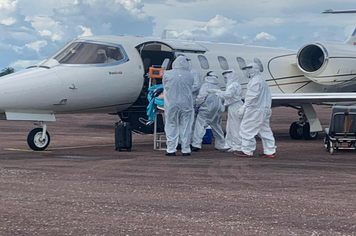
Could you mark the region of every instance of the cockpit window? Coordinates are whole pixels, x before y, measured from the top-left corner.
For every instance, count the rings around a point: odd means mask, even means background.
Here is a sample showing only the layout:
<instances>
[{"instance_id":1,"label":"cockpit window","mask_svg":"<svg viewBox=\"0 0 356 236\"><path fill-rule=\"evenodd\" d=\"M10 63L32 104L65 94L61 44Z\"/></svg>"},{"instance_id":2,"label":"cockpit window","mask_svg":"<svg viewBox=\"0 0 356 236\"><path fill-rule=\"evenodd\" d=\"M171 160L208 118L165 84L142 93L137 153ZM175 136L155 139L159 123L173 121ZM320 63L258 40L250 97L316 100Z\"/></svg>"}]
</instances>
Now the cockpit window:
<instances>
[{"instance_id":1,"label":"cockpit window","mask_svg":"<svg viewBox=\"0 0 356 236\"><path fill-rule=\"evenodd\" d=\"M110 63L118 61L124 58L123 54L119 48L112 46L96 44L84 42L74 42L66 48L66 49L53 58L61 64L97 64Z\"/></svg>"}]
</instances>

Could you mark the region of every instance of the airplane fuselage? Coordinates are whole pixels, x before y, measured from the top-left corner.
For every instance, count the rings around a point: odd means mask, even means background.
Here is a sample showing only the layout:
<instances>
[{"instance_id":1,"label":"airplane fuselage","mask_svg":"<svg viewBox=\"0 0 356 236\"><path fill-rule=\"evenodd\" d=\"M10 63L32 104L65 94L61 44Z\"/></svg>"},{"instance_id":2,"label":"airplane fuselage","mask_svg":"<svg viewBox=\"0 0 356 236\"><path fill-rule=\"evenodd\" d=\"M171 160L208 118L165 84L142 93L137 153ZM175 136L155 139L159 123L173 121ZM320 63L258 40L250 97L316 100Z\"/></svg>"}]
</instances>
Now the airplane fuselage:
<instances>
[{"instance_id":1,"label":"airplane fuselage","mask_svg":"<svg viewBox=\"0 0 356 236\"><path fill-rule=\"evenodd\" d=\"M47 59L36 66L0 78L0 118L8 120L26 120L43 122L54 121L56 113L68 113L101 112L118 114L122 120L132 121L141 119L146 113L148 87L150 87L149 68L153 66L161 66L165 63L165 68L169 70L172 62L180 53L191 59L192 66L200 72L202 80L206 72L213 71L219 75L225 70L234 68L245 93L248 80L241 69L248 63L255 62L260 66L261 73L266 80L271 90L273 97L272 106L290 106L305 111L310 111L302 120L302 126L315 116L310 104L318 104L335 101L339 102L356 101L356 96L352 93L339 93L356 91L356 47L350 44L330 43L313 43L305 45L298 51L283 49L232 44L186 41L120 36L94 36L78 38L70 42ZM41 151L49 144L44 142L46 125L41 134L38 129L29 134L28 142L32 149L38 149L32 140L38 140L42 144ZM316 131L322 129L319 122L311 122L310 131ZM138 123L139 132L150 133L153 129L147 130ZM219 76L219 84L221 88L225 88L223 77ZM319 96L324 93L328 96Z\"/></svg>"},{"instance_id":2,"label":"airplane fuselage","mask_svg":"<svg viewBox=\"0 0 356 236\"><path fill-rule=\"evenodd\" d=\"M244 88L248 82L241 69L241 59L246 64L256 61L260 62L262 73L271 88L272 94L285 93L305 93L347 91L356 91L356 83L349 77L355 77L356 65L347 72L349 76L342 75L334 78L342 77L345 82L334 85L325 85L316 83L305 76L296 64L296 51L280 49L219 43L193 42L180 42L169 40L150 40L138 37L103 36L99 37L80 38L67 45L37 67L31 68L0 78L0 112L18 111L34 113L44 111L58 113L97 111L110 112L117 112L127 108L136 101L144 86L144 76L151 63L145 64L144 52L151 61L153 61L154 53L160 54L169 52L172 61L177 54L183 54L191 59L193 67L199 70L202 76L211 70L219 74L225 69L235 69ZM75 64L61 63L54 59L62 52L76 42L93 44L119 48L124 56L121 60L109 63ZM224 88L224 84L220 75L220 86ZM202 63L206 60L206 66Z\"/></svg>"}]
</instances>

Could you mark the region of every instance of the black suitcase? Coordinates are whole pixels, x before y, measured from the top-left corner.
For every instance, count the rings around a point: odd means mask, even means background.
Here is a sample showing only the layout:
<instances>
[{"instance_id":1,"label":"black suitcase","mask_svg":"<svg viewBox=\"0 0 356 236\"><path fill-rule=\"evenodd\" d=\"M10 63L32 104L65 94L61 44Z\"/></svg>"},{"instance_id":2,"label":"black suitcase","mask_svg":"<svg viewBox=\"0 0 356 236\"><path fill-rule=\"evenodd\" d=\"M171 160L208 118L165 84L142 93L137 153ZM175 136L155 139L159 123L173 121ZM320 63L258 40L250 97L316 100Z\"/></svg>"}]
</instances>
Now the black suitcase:
<instances>
[{"instance_id":1,"label":"black suitcase","mask_svg":"<svg viewBox=\"0 0 356 236\"><path fill-rule=\"evenodd\" d=\"M124 149L128 150L126 151L131 151L132 145L132 136L131 132L130 123L128 122L124 122L120 121L115 123L115 150L117 151L121 151Z\"/></svg>"}]
</instances>

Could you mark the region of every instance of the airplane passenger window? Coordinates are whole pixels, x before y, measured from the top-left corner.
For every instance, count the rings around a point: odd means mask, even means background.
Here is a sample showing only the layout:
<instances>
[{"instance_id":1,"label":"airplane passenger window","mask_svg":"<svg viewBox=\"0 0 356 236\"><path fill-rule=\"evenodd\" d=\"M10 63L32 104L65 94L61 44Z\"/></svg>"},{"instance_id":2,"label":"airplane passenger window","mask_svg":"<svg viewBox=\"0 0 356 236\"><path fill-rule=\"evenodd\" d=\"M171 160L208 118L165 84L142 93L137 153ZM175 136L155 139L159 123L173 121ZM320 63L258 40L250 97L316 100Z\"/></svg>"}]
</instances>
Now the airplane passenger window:
<instances>
[{"instance_id":1,"label":"airplane passenger window","mask_svg":"<svg viewBox=\"0 0 356 236\"><path fill-rule=\"evenodd\" d=\"M260 70L260 72L263 72L264 68L263 70L263 66L261 62L258 58L254 58L254 62L259 66Z\"/></svg>"},{"instance_id":2,"label":"airplane passenger window","mask_svg":"<svg viewBox=\"0 0 356 236\"><path fill-rule=\"evenodd\" d=\"M120 49L112 46L103 45L83 42L75 42L67 47L67 48L54 58L56 60L61 64L95 64L110 63L118 61L124 58L123 54Z\"/></svg>"},{"instance_id":3,"label":"airplane passenger window","mask_svg":"<svg viewBox=\"0 0 356 236\"><path fill-rule=\"evenodd\" d=\"M242 70L242 68L246 66L246 63L244 59L240 57L237 57L236 59L238 63L241 70Z\"/></svg>"},{"instance_id":4,"label":"airplane passenger window","mask_svg":"<svg viewBox=\"0 0 356 236\"><path fill-rule=\"evenodd\" d=\"M227 60L223 57L222 56L218 56L219 64L220 62L221 69L226 70L230 69L229 68Z\"/></svg>"},{"instance_id":5,"label":"airplane passenger window","mask_svg":"<svg viewBox=\"0 0 356 236\"><path fill-rule=\"evenodd\" d=\"M199 55L198 57L200 64L203 69L209 69L209 65L208 61L205 56Z\"/></svg>"}]
</instances>

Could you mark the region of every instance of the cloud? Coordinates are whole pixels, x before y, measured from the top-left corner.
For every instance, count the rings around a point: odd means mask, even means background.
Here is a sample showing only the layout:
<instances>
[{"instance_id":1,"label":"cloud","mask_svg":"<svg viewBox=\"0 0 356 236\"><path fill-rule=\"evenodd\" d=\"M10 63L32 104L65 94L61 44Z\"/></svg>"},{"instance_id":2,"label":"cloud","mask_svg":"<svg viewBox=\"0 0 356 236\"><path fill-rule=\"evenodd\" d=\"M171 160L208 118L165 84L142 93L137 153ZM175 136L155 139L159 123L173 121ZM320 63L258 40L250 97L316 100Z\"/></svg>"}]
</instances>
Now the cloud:
<instances>
[{"instance_id":1,"label":"cloud","mask_svg":"<svg viewBox=\"0 0 356 236\"><path fill-rule=\"evenodd\" d=\"M10 17L6 19L0 21L0 25L1 24L8 26L15 24L17 20L13 17Z\"/></svg>"},{"instance_id":2,"label":"cloud","mask_svg":"<svg viewBox=\"0 0 356 236\"><path fill-rule=\"evenodd\" d=\"M174 31L168 31L168 37L175 38L250 44L298 49L304 44L315 40L326 41L345 41L355 27L356 15L332 15L320 14L325 9L354 9L354 0L317 0L313 1L307 0L290 1L280 0L251 0L247 2L240 0L231 1L211 0L60 0L38 0L34 1L22 0L0 0L0 68L6 67L13 61L43 60L67 42L79 36L96 35L134 35L159 37L164 29L169 29Z\"/></svg>"},{"instance_id":3,"label":"cloud","mask_svg":"<svg viewBox=\"0 0 356 236\"><path fill-rule=\"evenodd\" d=\"M0 28L1 26L1 25L10 26L15 24L19 15L19 11L17 8L18 1L8 0L1 0L0 3Z\"/></svg>"},{"instance_id":4,"label":"cloud","mask_svg":"<svg viewBox=\"0 0 356 236\"><path fill-rule=\"evenodd\" d=\"M207 22L205 23L200 22L195 24L195 26L193 29L180 31L172 31L172 33L171 33L173 37L182 38L192 38L192 37L198 40L211 39L218 39L227 36L232 35L232 31L236 25L237 22L233 20L227 18L220 15L216 15L216 16ZM174 25L174 22L171 23Z\"/></svg>"},{"instance_id":5,"label":"cloud","mask_svg":"<svg viewBox=\"0 0 356 236\"><path fill-rule=\"evenodd\" d=\"M262 33L257 34L254 39L256 41L262 40L271 41L275 41L276 39L276 37L265 32L260 32Z\"/></svg>"},{"instance_id":6,"label":"cloud","mask_svg":"<svg viewBox=\"0 0 356 236\"><path fill-rule=\"evenodd\" d=\"M92 34L91 29L83 26L78 26L83 30L83 34L79 35L82 37L83 36L93 36L93 32Z\"/></svg>"},{"instance_id":7,"label":"cloud","mask_svg":"<svg viewBox=\"0 0 356 236\"><path fill-rule=\"evenodd\" d=\"M29 58L43 60L57 50L67 42L79 36L85 36L110 34L117 35L135 35L148 36L152 35L154 24L153 17L149 16L144 12L142 0L65 0L61 1L53 0L36 0L36 5L32 2L16 0L0 0L0 40L4 46L8 45L1 55L0 62L0 68L8 66L13 61L30 61ZM20 65L20 62L14 65Z\"/></svg>"},{"instance_id":8,"label":"cloud","mask_svg":"<svg viewBox=\"0 0 356 236\"><path fill-rule=\"evenodd\" d=\"M25 47L29 48L36 51L38 53L40 52L41 48L45 47L46 45L47 47L47 41L43 40L38 41L34 42L33 42L25 45Z\"/></svg>"},{"instance_id":9,"label":"cloud","mask_svg":"<svg viewBox=\"0 0 356 236\"><path fill-rule=\"evenodd\" d=\"M15 10L17 6L18 0L1 0L0 3L0 9L4 9L10 11Z\"/></svg>"},{"instance_id":10,"label":"cloud","mask_svg":"<svg viewBox=\"0 0 356 236\"><path fill-rule=\"evenodd\" d=\"M140 0L133 0L129 1L123 0L78 0L76 4L69 4L60 8L54 9L54 13L51 17L54 22L60 22L60 28L58 29L59 35L68 35L72 38L77 36L83 34L83 27L90 30L93 35L105 34L119 34L140 35L144 35L148 36L152 34L154 24L153 22L153 18L146 15L142 9L142 5Z\"/></svg>"}]
</instances>

